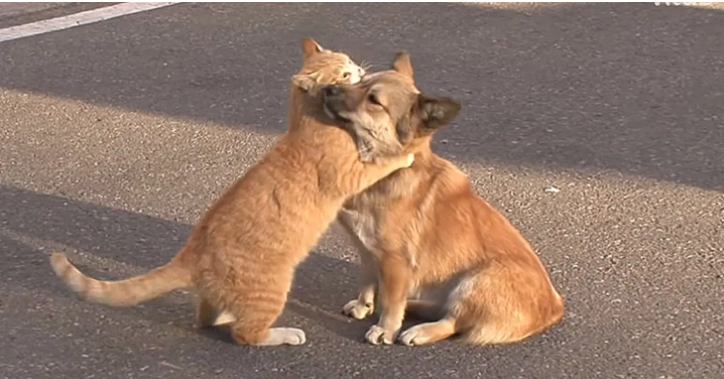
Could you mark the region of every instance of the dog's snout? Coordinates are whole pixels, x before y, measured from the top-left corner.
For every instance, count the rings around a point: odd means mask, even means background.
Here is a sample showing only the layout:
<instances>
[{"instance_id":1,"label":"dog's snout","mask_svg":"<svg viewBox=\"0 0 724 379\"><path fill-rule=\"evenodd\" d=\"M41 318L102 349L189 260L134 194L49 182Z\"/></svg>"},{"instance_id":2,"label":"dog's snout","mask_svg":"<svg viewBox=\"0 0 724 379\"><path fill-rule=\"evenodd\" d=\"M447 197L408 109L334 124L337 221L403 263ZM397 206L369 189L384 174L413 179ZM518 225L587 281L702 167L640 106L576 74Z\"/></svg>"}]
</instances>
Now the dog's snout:
<instances>
[{"instance_id":1,"label":"dog's snout","mask_svg":"<svg viewBox=\"0 0 724 379\"><path fill-rule=\"evenodd\" d=\"M342 93L339 87L335 85L328 85L324 90L324 94L327 98L332 97L338 96Z\"/></svg>"}]
</instances>

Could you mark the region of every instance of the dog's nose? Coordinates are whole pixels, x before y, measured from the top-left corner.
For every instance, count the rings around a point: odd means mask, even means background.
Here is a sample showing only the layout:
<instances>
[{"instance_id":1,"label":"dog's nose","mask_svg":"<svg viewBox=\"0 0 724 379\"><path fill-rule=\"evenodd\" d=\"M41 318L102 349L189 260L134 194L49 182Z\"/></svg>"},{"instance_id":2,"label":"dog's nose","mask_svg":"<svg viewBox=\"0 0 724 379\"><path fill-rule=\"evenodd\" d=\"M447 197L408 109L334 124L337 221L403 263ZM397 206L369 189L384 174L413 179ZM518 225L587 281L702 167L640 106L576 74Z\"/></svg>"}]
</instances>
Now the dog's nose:
<instances>
[{"instance_id":1,"label":"dog's nose","mask_svg":"<svg viewBox=\"0 0 724 379\"><path fill-rule=\"evenodd\" d=\"M327 98L332 97L340 95L341 91L339 87L335 85L330 85L324 88L324 94Z\"/></svg>"}]
</instances>

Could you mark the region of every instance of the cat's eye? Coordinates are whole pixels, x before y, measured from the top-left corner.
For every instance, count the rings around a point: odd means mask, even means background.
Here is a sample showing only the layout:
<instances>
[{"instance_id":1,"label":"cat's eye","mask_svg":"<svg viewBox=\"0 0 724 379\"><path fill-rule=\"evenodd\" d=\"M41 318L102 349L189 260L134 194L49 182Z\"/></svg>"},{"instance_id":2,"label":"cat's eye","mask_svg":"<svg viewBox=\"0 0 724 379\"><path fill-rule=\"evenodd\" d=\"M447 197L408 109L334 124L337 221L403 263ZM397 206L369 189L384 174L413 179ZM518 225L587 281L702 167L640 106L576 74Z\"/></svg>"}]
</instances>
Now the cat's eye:
<instances>
[{"instance_id":1,"label":"cat's eye","mask_svg":"<svg viewBox=\"0 0 724 379\"><path fill-rule=\"evenodd\" d=\"M344 79L349 79L351 75L351 72L344 72L343 75L342 75Z\"/></svg>"},{"instance_id":2,"label":"cat's eye","mask_svg":"<svg viewBox=\"0 0 724 379\"><path fill-rule=\"evenodd\" d=\"M368 101L373 104L377 105L382 106L381 101L380 103L379 99L375 93L370 93L368 96Z\"/></svg>"}]
</instances>

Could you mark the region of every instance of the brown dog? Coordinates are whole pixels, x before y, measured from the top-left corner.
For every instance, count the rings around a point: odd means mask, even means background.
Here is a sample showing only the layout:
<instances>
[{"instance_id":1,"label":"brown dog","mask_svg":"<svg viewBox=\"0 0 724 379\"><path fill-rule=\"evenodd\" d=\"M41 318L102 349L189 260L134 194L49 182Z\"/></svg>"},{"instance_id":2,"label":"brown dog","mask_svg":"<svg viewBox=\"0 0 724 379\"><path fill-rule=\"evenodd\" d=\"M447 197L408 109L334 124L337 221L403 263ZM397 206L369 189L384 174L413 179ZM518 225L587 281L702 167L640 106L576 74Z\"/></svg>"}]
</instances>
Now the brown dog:
<instances>
[{"instance_id":1,"label":"brown dog","mask_svg":"<svg viewBox=\"0 0 724 379\"><path fill-rule=\"evenodd\" d=\"M197 320L200 326L216 325L221 314L234 323L231 328L234 340L241 344L262 345L303 344L307 338L302 330L293 328L270 327L283 310L296 268L336 216L345 200L398 169L410 166L414 158L411 153L372 163L362 163L353 139L348 133L332 123L322 110L321 96L310 93L317 85L354 81L362 70L344 54L323 49L311 39L303 40L304 66L294 77L290 103L290 127L259 163L247 171L206 213L194 228L185 245L169 263L142 276L114 282L96 280L83 274L61 253L52 253L51 262L54 271L69 287L87 300L114 306L130 306L180 288L193 287L200 299L197 310ZM389 139L389 144L402 148L396 139Z\"/></svg>"},{"instance_id":2,"label":"brown dog","mask_svg":"<svg viewBox=\"0 0 724 379\"><path fill-rule=\"evenodd\" d=\"M367 331L366 338L372 344L392 344L398 335L406 311L433 322L413 326L398 337L405 346L429 344L460 333L472 344L508 343L521 340L550 326L562 318L563 301L552 285L545 269L531 247L507 219L474 193L465 174L448 161L433 153L430 148L432 134L456 116L460 106L452 100L435 98L420 93L414 84L412 67L407 54L401 54L396 58L392 70L369 75L356 85L342 85L327 94L324 110L343 122L365 141L358 142L368 153L394 134L409 152L416 154L414 165L409 168L398 171L348 201L340 215L340 221L357 240L363 266L361 290L358 298L344 306L344 313L361 320L374 312L377 284L383 308L379 322Z\"/></svg>"}]
</instances>

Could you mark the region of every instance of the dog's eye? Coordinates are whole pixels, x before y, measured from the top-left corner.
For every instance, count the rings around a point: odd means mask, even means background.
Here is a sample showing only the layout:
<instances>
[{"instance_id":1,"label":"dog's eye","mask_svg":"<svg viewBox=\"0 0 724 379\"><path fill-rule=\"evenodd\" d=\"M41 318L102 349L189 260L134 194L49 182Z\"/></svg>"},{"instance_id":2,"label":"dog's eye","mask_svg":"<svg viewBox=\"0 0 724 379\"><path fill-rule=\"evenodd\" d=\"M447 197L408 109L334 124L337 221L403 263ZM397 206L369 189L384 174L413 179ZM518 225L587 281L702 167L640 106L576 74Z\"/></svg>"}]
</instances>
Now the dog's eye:
<instances>
[{"instance_id":1,"label":"dog's eye","mask_svg":"<svg viewBox=\"0 0 724 379\"><path fill-rule=\"evenodd\" d=\"M349 79L351 75L351 72L344 72L342 76L345 79Z\"/></svg>"},{"instance_id":2,"label":"dog's eye","mask_svg":"<svg viewBox=\"0 0 724 379\"><path fill-rule=\"evenodd\" d=\"M368 96L368 101L373 104L378 105L382 105L379 100L375 93L370 93Z\"/></svg>"}]
</instances>

